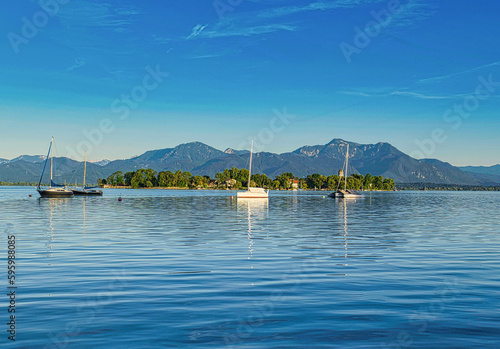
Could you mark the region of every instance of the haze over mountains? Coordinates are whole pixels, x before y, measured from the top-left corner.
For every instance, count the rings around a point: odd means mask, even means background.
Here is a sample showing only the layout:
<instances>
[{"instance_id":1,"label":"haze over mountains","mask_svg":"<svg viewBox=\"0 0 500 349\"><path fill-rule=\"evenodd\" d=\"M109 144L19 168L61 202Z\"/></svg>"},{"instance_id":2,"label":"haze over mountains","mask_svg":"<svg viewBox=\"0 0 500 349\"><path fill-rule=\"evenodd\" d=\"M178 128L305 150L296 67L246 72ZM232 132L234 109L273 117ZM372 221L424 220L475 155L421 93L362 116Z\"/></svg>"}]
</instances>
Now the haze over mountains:
<instances>
[{"instance_id":1,"label":"haze over mountains","mask_svg":"<svg viewBox=\"0 0 500 349\"><path fill-rule=\"evenodd\" d=\"M473 185L496 185L500 183L500 165L482 168L472 167L459 168L435 159L417 160L400 151L388 143L360 144L339 139L334 139L326 145L304 146L294 151L280 154L265 152L254 153L252 173L263 173L272 178L284 172L291 172L300 178L315 173L326 175L336 174L343 164L348 142L350 146L349 157L349 174L356 173L377 175L392 178L398 183L423 183ZM141 168L151 168L157 171L169 170L173 172L178 170L190 172L194 175L208 175L214 178L214 174L230 167L248 168L249 152L245 150L226 149L222 151L199 142L191 142L170 148L148 151L141 155L125 160L103 160L97 163L87 163L87 181L96 182L97 178L105 178L115 171L134 171ZM0 181L11 182L35 182L39 179L46 156L21 156L11 160L0 159ZM83 163L67 158L54 158L56 181L62 183L81 183L83 174Z\"/></svg>"}]
</instances>

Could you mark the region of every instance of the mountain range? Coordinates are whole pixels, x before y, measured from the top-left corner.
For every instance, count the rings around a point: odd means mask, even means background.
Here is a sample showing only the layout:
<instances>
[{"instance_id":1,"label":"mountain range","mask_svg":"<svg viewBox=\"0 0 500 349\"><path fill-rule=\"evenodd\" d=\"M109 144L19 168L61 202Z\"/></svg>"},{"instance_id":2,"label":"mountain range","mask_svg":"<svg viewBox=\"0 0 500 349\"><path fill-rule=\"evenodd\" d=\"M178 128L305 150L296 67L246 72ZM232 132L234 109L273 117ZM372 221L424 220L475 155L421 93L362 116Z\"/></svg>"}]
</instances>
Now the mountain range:
<instances>
[{"instance_id":1,"label":"mountain range","mask_svg":"<svg viewBox=\"0 0 500 349\"><path fill-rule=\"evenodd\" d=\"M290 152L279 154L267 152L258 152L253 155L252 173L263 173L272 178L284 172L291 172L300 178L315 173L326 175L336 174L343 165L348 143L349 145L349 173L356 173L376 175L392 178L398 183L422 183L472 185L498 185L500 181L500 165L489 167L467 167L459 168L435 159L425 159L417 160L402 152L390 144L382 142L375 144L360 144L339 139L333 139L329 144L302 147ZM87 182L96 182L97 178L105 178L115 171L134 171L141 168L151 168L157 171L169 170L174 172L178 170L190 172L194 175L208 175L213 178L216 173L232 167L247 168L249 161L249 151L229 149L222 151L199 142L191 142L170 148L148 151L141 155L123 160L105 160L95 163L87 163ZM11 182L38 182L46 156L31 156L23 155L11 160L0 159L0 181ZM55 181L61 183L70 183L81 182L83 177L83 163L67 158L54 158Z\"/></svg>"}]
</instances>

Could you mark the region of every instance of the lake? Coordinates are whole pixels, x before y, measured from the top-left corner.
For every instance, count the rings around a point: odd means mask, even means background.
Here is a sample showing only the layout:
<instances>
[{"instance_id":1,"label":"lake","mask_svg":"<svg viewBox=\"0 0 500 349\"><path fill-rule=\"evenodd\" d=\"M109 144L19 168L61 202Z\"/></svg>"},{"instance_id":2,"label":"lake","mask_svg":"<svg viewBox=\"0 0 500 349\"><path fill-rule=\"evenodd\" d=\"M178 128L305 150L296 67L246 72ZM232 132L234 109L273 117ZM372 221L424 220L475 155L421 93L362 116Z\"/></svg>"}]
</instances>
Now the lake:
<instances>
[{"instance_id":1,"label":"lake","mask_svg":"<svg viewBox=\"0 0 500 349\"><path fill-rule=\"evenodd\" d=\"M500 192L374 192L355 200L329 199L326 192L271 192L269 200L237 200L233 191L175 190L104 190L104 197L41 199L34 188L0 187L0 221L2 225L2 309L0 313L2 345L20 348L432 348L498 348L500 328L500 231L498 220ZM15 284L8 286L8 236L15 236ZM9 289L15 286L15 342L9 341Z\"/></svg>"}]
</instances>

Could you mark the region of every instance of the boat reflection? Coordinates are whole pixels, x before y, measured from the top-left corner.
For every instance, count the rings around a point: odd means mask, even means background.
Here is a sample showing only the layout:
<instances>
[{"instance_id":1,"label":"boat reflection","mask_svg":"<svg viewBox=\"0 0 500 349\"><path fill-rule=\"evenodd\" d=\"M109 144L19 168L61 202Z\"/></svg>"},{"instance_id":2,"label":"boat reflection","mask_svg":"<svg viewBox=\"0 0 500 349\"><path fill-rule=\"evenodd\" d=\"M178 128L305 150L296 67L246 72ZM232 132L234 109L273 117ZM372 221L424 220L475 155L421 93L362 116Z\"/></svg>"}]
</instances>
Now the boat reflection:
<instances>
[{"instance_id":1,"label":"boat reflection","mask_svg":"<svg viewBox=\"0 0 500 349\"><path fill-rule=\"evenodd\" d=\"M249 255L248 259L252 259L254 250L253 247L253 232L256 228L259 221L263 221L267 218L268 210L268 198L238 198L237 203L237 210L247 214L247 238L249 242Z\"/></svg>"},{"instance_id":2,"label":"boat reflection","mask_svg":"<svg viewBox=\"0 0 500 349\"><path fill-rule=\"evenodd\" d=\"M57 211L64 205L68 202L65 198L39 198L38 200L39 206L45 211L48 207L48 216L47 214L48 222L48 226L45 232L45 237L48 239L45 245L47 249L47 257L53 257L53 245L55 240L55 236L54 232L55 230L55 226L54 222L56 221L55 216L57 216ZM53 265L49 263L49 265Z\"/></svg>"},{"instance_id":3,"label":"boat reflection","mask_svg":"<svg viewBox=\"0 0 500 349\"><path fill-rule=\"evenodd\" d=\"M342 200L342 204L341 205L343 208L343 224L344 222L343 228L344 232L343 236L344 236L344 253L345 262L344 266L348 266L347 260L348 258L348 233L347 214L347 202L346 200Z\"/></svg>"}]
</instances>

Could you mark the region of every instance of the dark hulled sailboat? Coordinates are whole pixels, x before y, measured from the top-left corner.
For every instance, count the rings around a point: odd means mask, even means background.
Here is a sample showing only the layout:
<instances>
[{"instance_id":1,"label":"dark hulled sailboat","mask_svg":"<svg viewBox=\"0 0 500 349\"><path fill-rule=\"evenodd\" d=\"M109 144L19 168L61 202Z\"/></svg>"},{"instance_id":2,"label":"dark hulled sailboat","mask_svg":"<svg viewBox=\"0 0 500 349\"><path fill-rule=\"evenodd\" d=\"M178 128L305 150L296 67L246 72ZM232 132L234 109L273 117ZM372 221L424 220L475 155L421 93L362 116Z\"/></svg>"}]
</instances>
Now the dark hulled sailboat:
<instances>
[{"instance_id":1,"label":"dark hulled sailboat","mask_svg":"<svg viewBox=\"0 0 500 349\"><path fill-rule=\"evenodd\" d=\"M45 161L43 169L37 189L41 197L46 198L67 198L73 196L73 192L67 189L62 186L58 185L53 182L53 157L52 155L54 138L52 137L47 157ZM49 188L41 188L41 184L45 169L50 157L50 184Z\"/></svg>"}]
</instances>

